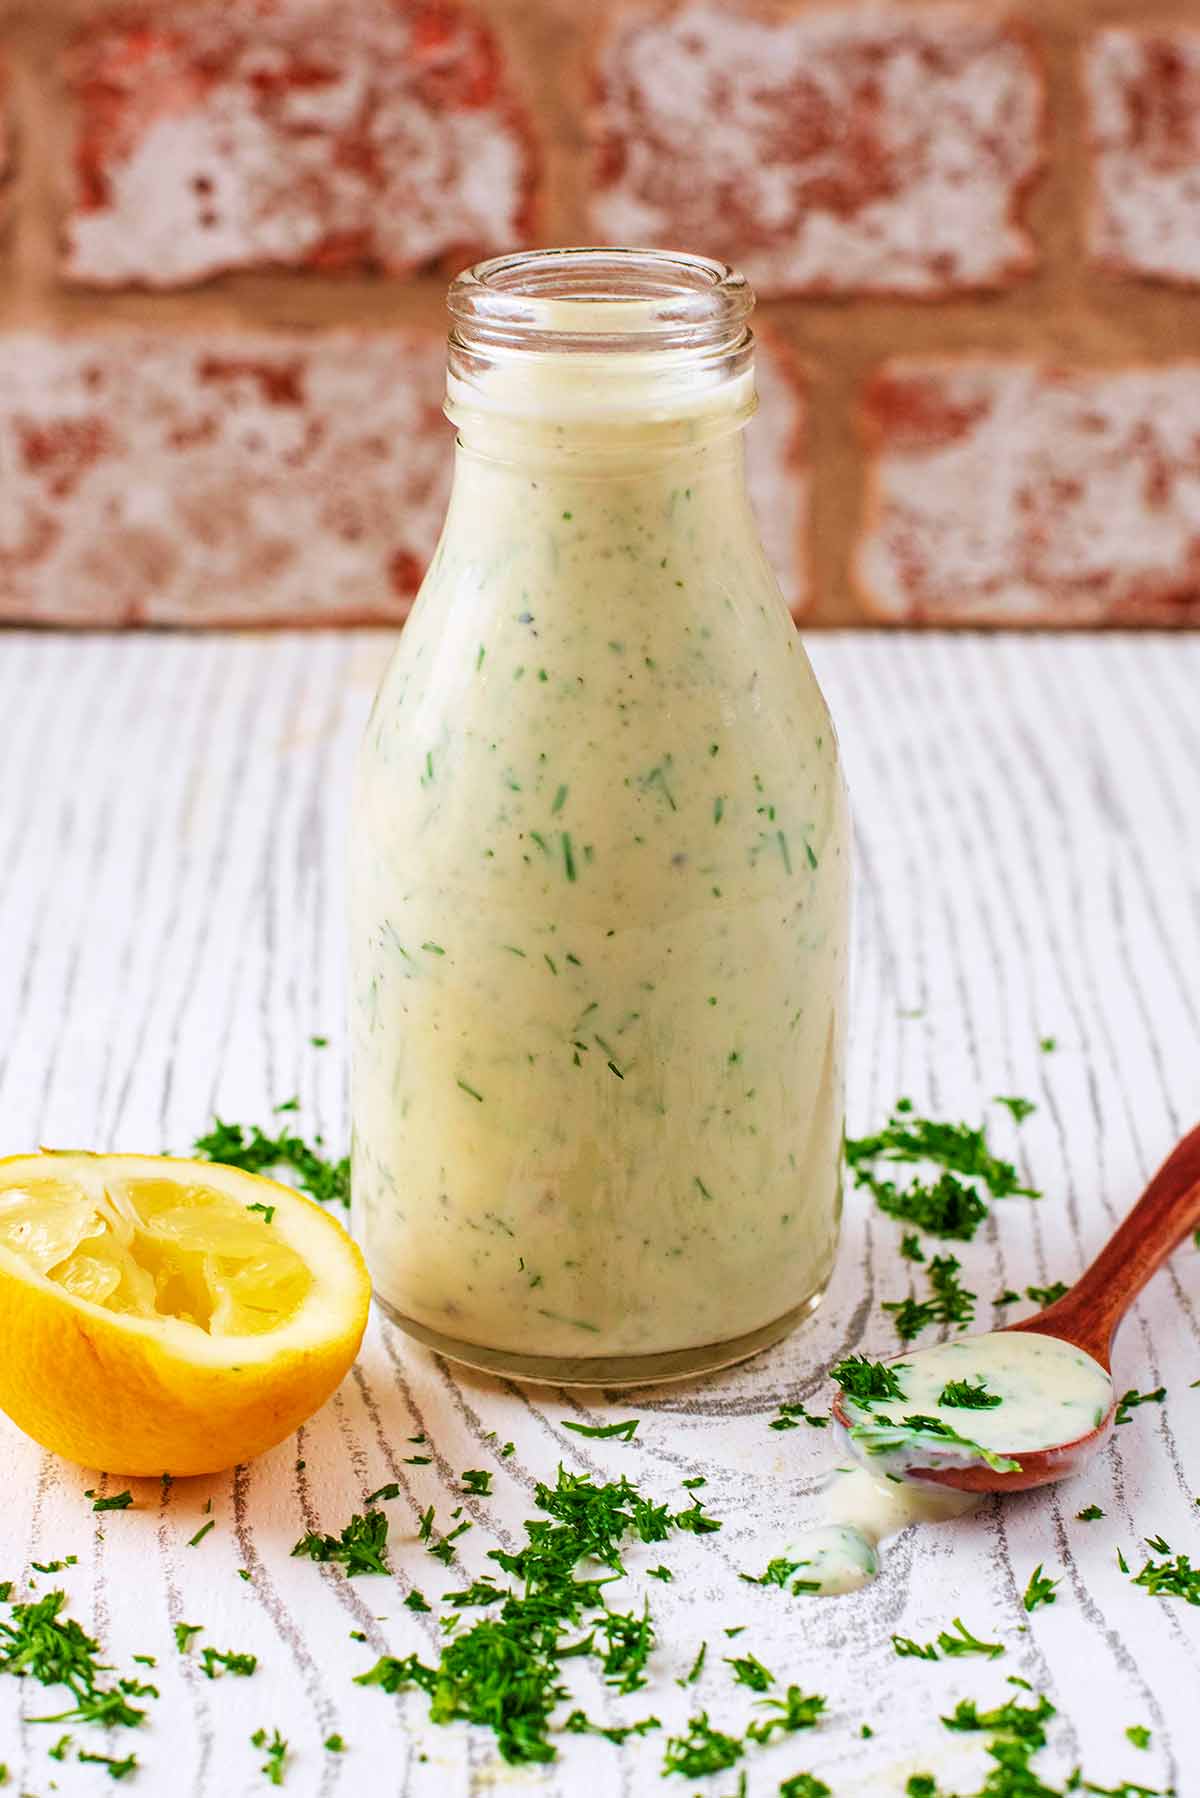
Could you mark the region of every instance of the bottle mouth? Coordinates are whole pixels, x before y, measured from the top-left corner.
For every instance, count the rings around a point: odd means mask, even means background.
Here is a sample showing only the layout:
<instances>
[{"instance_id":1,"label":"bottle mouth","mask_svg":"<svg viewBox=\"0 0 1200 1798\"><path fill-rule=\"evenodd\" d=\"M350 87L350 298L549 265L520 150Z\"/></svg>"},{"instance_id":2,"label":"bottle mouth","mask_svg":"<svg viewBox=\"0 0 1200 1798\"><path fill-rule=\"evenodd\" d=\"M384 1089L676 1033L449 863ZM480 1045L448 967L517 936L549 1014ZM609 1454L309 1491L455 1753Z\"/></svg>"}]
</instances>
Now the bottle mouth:
<instances>
[{"instance_id":1,"label":"bottle mouth","mask_svg":"<svg viewBox=\"0 0 1200 1798\"><path fill-rule=\"evenodd\" d=\"M747 323L755 298L743 276L721 262L669 251L602 247L536 250L491 258L458 275L448 291L450 319L446 411L464 442L482 443L482 421L498 446L501 431L535 428L567 454L593 447L664 447L726 432L743 425L754 409L753 339Z\"/></svg>"},{"instance_id":2,"label":"bottle mouth","mask_svg":"<svg viewBox=\"0 0 1200 1798\"><path fill-rule=\"evenodd\" d=\"M726 264L699 256L653 249L582 247L528 251L491 258L461 273L450 286L447 302L451 320L451 342L469 348L601 355L664 352L730 352L749 340L748 321L755 298L744 277Z\"/></svg>"}]
</instances>

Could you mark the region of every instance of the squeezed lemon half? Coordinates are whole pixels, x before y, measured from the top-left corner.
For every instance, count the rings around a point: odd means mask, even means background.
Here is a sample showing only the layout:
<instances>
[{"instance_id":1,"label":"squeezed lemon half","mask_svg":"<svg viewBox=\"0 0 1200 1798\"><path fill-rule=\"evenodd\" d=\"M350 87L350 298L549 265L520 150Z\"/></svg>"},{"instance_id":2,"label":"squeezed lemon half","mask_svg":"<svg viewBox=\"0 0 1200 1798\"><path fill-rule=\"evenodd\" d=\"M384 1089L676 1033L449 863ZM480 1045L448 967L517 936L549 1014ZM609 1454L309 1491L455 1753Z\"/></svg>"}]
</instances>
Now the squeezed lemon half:
<instances>
[{"instance_id":1,"label":"squeezed lemon half","mask_svg":"<svg viewBox=\"0 0 1200 1798\"><path fill-rule=\"evenodd\" d=\"M282 1440L329 1397L354 1360L366 1325L371 1285L360 1252L342 1226L313 1201L275 1182L229 1167L198 1161L71 1152L0 1159L0 1408L37 1442L72 1460L126 1477L214 1472L249 1458Z\"/></svg>"}]
</instances>

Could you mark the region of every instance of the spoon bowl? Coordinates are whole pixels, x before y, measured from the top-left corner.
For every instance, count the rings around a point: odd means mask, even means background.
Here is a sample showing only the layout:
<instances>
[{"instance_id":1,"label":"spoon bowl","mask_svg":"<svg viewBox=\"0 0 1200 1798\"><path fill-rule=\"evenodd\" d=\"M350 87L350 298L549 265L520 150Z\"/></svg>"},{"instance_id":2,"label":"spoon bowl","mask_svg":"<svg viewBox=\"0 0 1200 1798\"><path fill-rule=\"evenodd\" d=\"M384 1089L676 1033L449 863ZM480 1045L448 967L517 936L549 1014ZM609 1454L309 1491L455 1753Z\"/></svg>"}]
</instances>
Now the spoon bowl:
<instances>
[{"instance_id":1,"label":"spoon bowl","mask_svg":"<svg viewBox=\"0 0 1200 1798\"><path fill-rule=\"evenodd\" d=\"M905 1472L905 1479L977 1494L1008 1493L1028 1490L1074 1476L1105 1446L1113 1431L1116 1405L1114 1401L1103 1421L1093 1430L1069 1442L1038 1450L1000 1451L1003 1458L1019 1461L1019 1468L999 1473L982 1462L964 1466L912 1467ZM840 1393L831 1406L832 1418L848 1433L853 1424L843 1408Z\"/></svg>"},{"instance_id":2,"label":"spoon bowl","mask_svg":"<svg viewBox=\"0 0 1200 1798\"><path fill-rule=\"evenodd\" d=\"M1039 1312L996 1333L1025 1332L1056 1338L1082 1351L1111 1376L1111 1346L1118 1327L1141 1290L1179 1244L1200 1224L1200 1125L1178 1144L1151 1180L1141 1198L1073 1287L1062 1297ZM905 1478L978 1494L1024 1491L1069 1477L1082 1470L1113 1434L1116 1398L1097 1427L1072 1440L1005 1456L1020 1462L1020 1468L1001 1473L984 1464L908 1467ZM837 1424L848 1432L852 1426L839 1391L830 1409Z\"/></svg>"}]
</instances>

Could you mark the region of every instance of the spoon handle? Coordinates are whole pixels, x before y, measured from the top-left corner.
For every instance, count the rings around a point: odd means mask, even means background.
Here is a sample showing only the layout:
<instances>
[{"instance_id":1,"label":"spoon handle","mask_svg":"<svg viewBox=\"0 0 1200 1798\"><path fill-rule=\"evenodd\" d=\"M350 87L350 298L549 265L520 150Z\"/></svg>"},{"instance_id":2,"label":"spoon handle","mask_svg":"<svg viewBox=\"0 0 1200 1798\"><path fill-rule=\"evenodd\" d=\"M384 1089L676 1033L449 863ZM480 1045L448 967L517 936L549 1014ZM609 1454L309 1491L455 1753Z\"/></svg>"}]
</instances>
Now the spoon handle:
<instances>
[{"instance_id":1,"label":"spoon handle","mask_svg":"<svg viewBox=\"0 0 1200 1798\"><path fill-rule=\"evenodd\" d=\"M1030 1330L1073 1342L1108 1369L1112 1339L1121 1320L1147 1282L1185 1237L1200 1225L1200 1125L1178 1143L1151 1180L1145 1192L1085 1272L1062 1299L1011 1328Z\"/></svg>"}]
</instances>

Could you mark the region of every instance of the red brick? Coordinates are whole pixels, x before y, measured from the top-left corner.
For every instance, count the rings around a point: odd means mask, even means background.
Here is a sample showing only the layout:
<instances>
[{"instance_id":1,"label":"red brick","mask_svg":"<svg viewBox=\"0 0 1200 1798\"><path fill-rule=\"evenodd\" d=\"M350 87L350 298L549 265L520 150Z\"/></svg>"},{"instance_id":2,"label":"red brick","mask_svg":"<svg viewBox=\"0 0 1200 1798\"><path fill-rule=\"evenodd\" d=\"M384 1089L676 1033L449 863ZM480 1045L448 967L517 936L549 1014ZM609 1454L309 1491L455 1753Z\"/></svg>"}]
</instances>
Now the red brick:
<instances>
[{"instance_id":1,"label":"red brick","mask_svg":"<svg viewBox=\"0 0 1200 1798\"><path fill-rule=\"evenodd\" d=\"M807 548L809 489L806 398L803 375L786 344L759 325L756 364L759 407L747 430L746 459L748 487L765 548L790 607L797 618L805 611L811 598Z\"/></svg>"},{"instance_id":2,"label":"red brick","mask_svg":"<svg viewBox=\"0 0 1200 1798\"><path fill-rule=\"evenodd\" d=\"M529 241L534 176L527 127L509 89L500 47L486 24L447 0L190 0L149 26L114 14L87 22L68 56L68 76L78 113L74 202L66 222L63 267L69 278L95 286L178 287L234 269L378 267L398 274Z\"/></svg>"},{"instance_id":3,"label":"red brick","mask_svg":"<svg viewBox=\"0 0 1200 1798\"><path fill-rule=\"evenodd\" d=\"M315 623L402 619L439 531L447 492L451 437L440 412L445 348L439 337L337 333L325 336L245 334L198 338L98 333L65 339L12 333L0 341L0 619L89 625Z\"/></svg>"},{"instance_id":4,"label":"red brick","mask_svg":"<svg viewBox=\"0 0 1200 1798\"><path fill-rule=\"evenodd\" d=\"M846 7L776 19L698 0L663 13L638 2L620 14L599 54L593 122L593 232L610 241L682 243L737 263L764 293L890 293L925 297L1004 285L1030 270L1035 254L1021 220L1024 196L1043 160L1043 83L1037 62L1019 28L965 6Z\"/></svg>"},{"instance_id":5,"label":"red brick","mask_svg":"<svg viewBox=\"0 0 1200 1798\"><path fill-rule=\"evenodd\" d=\"M1114 272L1191 285L1200 283L1200 31L1162 24L1149 29L1117 28L1096 32L1087 50L1085 67L1093 164L1093 192L1089 239L1092 258Z\"/></svg>"},{"instance_id":6,"label":"red brick","mask_svg":"<svg viewBox=\"0 0 1200 1798\"><path fill-rule=\"evenodd\" d=\"M1112 370L1068 370L1030 361L900 359L884 365L868 392L866 418L873 451L865 529L856 560L857 586L872 613L897 622L1022 625L1200 625L1200 362Z\"/></svg>"}]
</instances>

